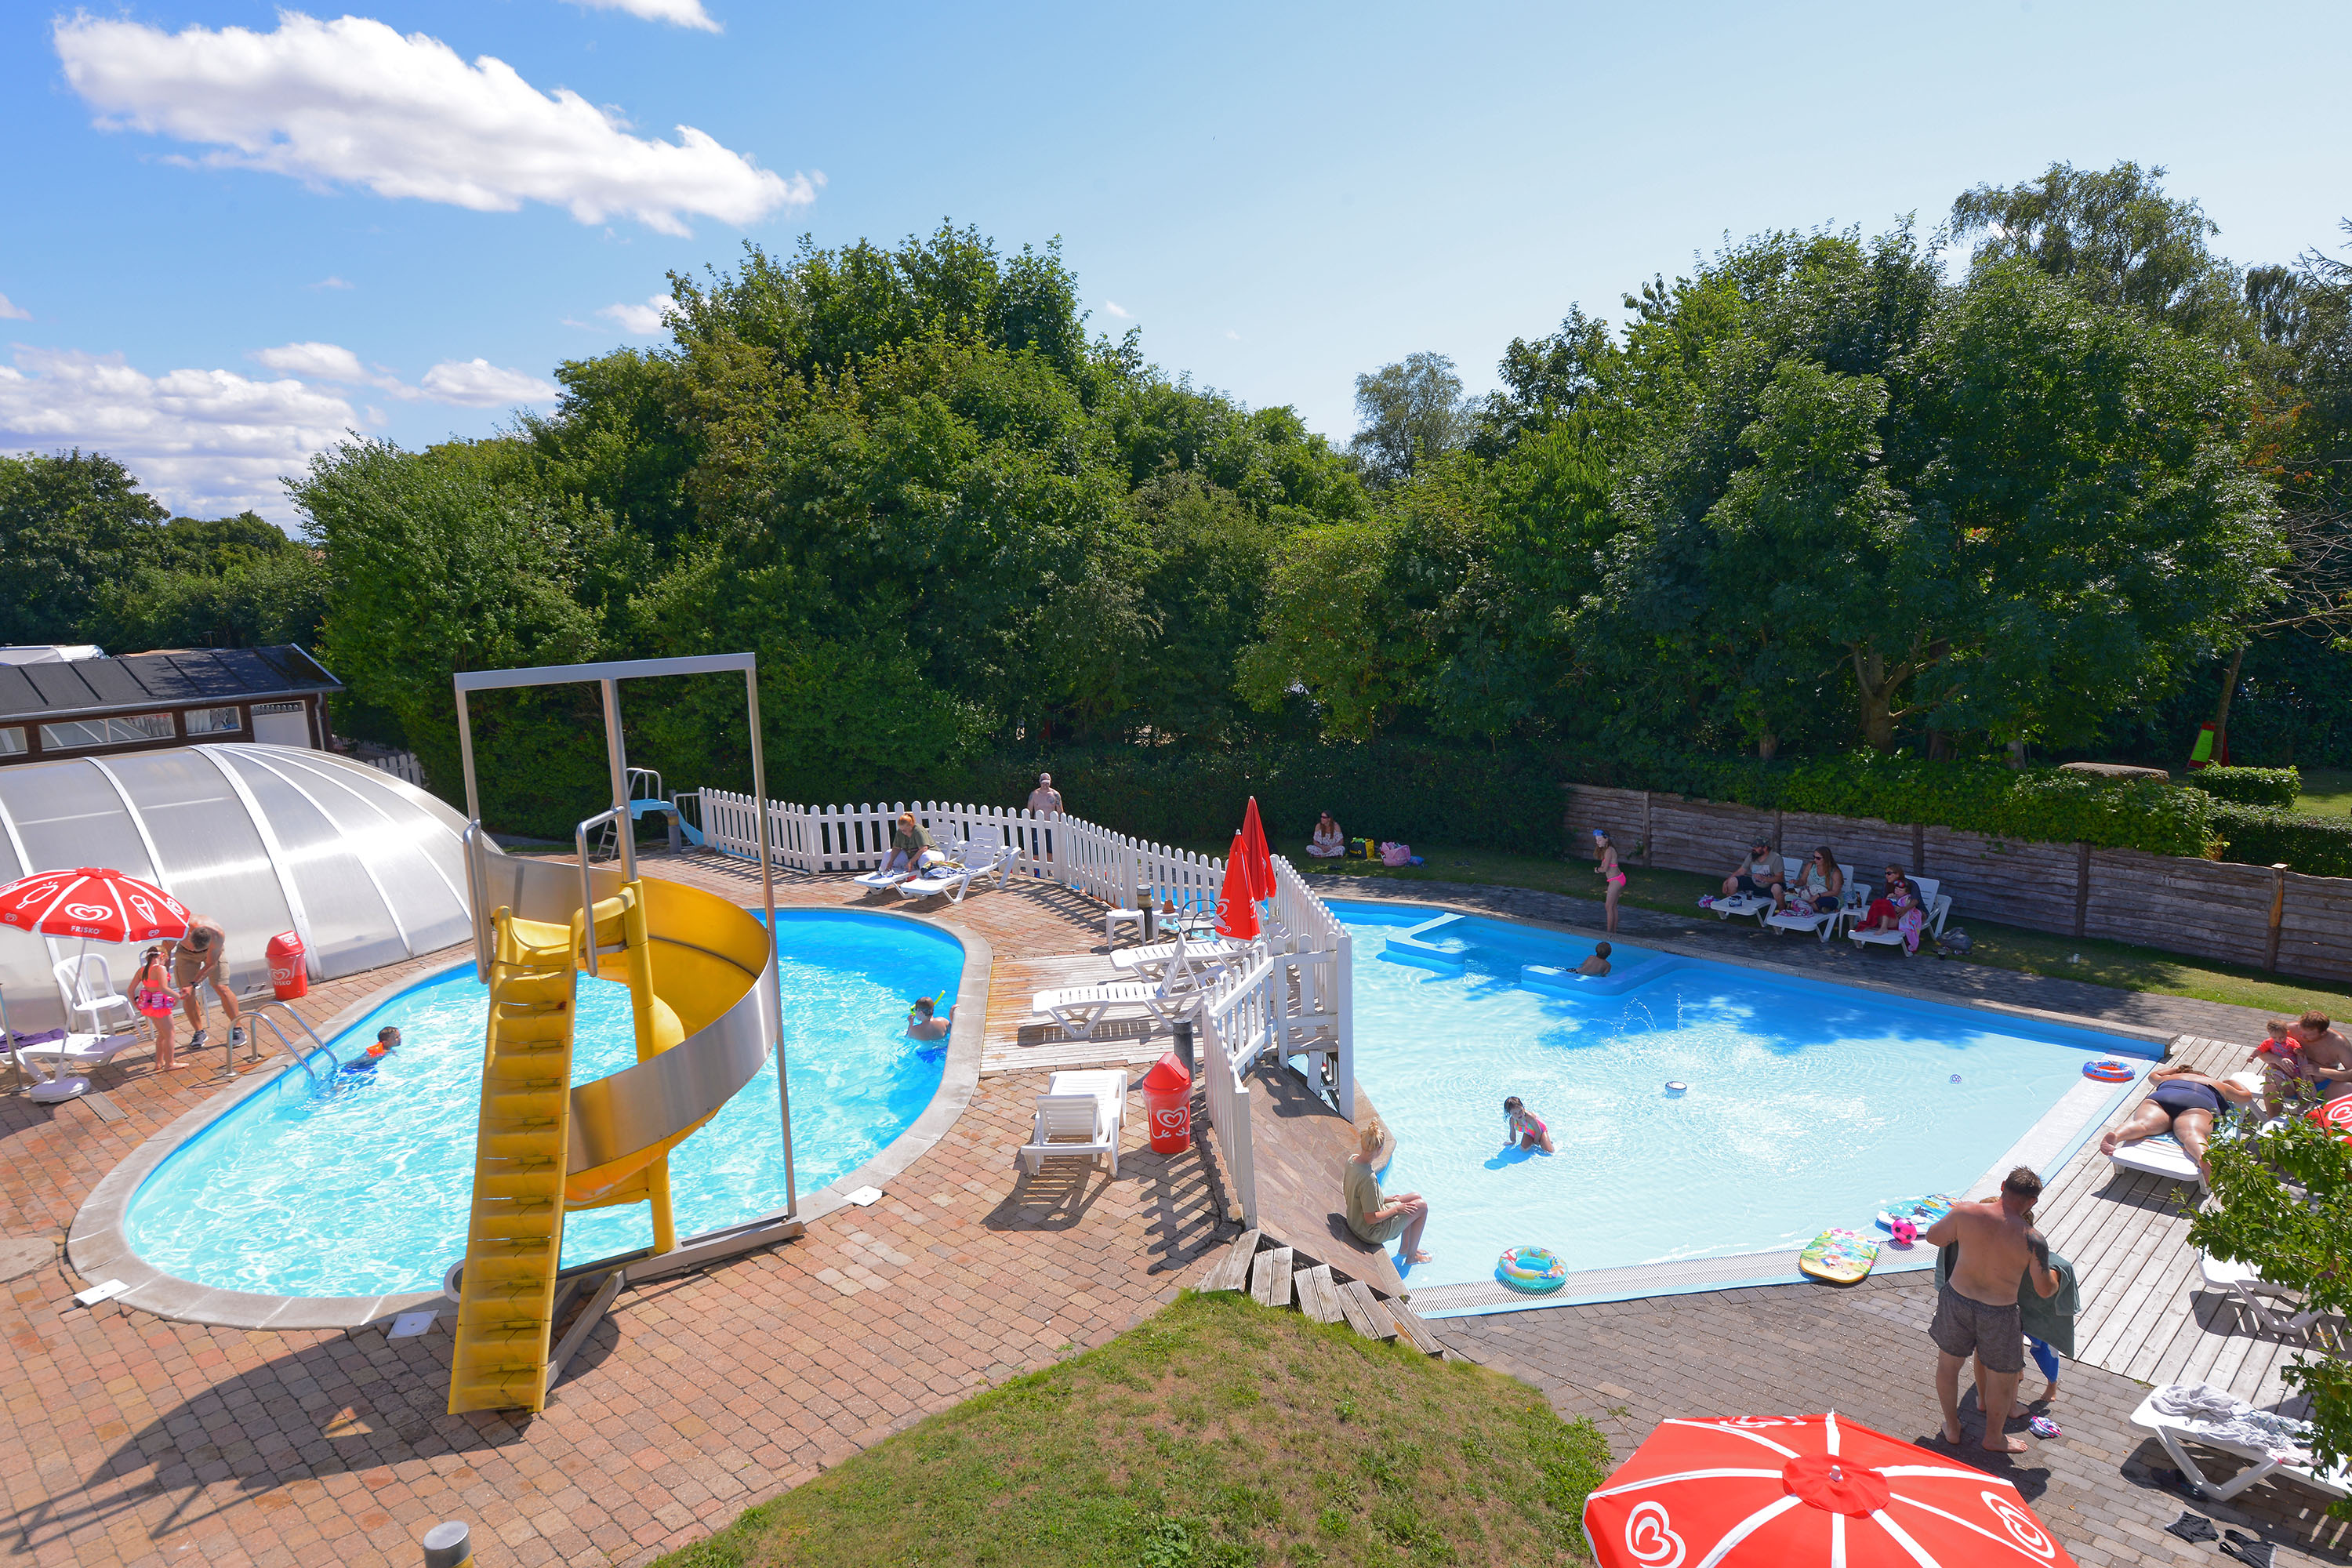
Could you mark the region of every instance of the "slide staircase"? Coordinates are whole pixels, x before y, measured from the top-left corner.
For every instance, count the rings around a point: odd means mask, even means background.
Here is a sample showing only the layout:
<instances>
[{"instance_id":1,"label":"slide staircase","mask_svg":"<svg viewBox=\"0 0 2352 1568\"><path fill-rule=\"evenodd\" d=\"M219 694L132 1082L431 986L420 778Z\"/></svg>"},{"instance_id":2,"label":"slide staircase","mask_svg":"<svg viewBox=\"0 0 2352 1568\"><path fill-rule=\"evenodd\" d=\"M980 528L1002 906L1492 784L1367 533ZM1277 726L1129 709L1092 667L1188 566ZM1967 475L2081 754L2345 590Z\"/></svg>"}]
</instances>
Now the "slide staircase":
<instances>
[{"instance_id":1,"label":"slide staircase","mask_svg":"<svg viewBox=\"0 0 2352 1568\"><path fill-rule=\"evenodd\" d=\"M745 1026L740 1016L767 965L765 926L725 900L679 884L630 880L564 924L519 918L509 906L497 909L475 1184L461 1282L449 1409L542 1408L551 1377L551 1342L563 1300L557 1292L564 1213L631 1203L650 1203L656 1254L676 1249L667 1152L706 1123L762 1064L772 1030ZM638 1065L586 1085L572 1085L575 986L583 971L629 987ZM712 1037L699 1054L677 1048L706 1029Z\"/></svg>"}]
</instances>

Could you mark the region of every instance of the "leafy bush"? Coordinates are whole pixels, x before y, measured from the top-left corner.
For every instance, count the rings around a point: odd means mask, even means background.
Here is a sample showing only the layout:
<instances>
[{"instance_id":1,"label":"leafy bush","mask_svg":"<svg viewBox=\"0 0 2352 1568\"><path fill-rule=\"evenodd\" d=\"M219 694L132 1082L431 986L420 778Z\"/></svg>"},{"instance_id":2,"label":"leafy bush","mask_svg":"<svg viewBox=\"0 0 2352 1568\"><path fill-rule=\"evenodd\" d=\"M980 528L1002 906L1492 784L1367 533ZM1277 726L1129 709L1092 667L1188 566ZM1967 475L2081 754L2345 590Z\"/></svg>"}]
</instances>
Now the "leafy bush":
<instances>
[{"instance_id":1,"label":"leafy bush","mask_svg":"<svg viewBox=\"0 0 2352 1568\"><path fill-rule=\"evenodd\" d=\"M1726 803L1934 826L2016 839L2125 847L2168 855L2199 856L2206 852L2214 798L2151 780L2117 781L2051 768L2015 770L1992 763L1941 762L1868 752L1788 763L1621 749L1601 758L1580 758L1572 776L1621 787L1643 788Z\"/></svg>"},{"instance_id":2,"label":"leafy bush","mask_svg":"<svg viewBox=\"0 0 2352 1568\"><path fill-rule=\"evenodd\" d=\"M2209 821L2221 843L2221 858L2255 865L2286 864L2298 872L2317 876L2352 877L2352 819L2301 816L2266 806L2247 805L2218 800L2210 807Z\"/></svg>"},{"instance_id":3,"label":"leafy bush","mask_svg":"<svg viewBox=\"0 0 2352 1568\"><path fill-rule=\"evenodd\" d=\"M2243 805L2293 809L2301 794L2299 771L2295 767L2272 768L2218 766L2188 773L2179 782L2189 787L2200 789L2222 800Z\"/></svg>"}]
</instances>

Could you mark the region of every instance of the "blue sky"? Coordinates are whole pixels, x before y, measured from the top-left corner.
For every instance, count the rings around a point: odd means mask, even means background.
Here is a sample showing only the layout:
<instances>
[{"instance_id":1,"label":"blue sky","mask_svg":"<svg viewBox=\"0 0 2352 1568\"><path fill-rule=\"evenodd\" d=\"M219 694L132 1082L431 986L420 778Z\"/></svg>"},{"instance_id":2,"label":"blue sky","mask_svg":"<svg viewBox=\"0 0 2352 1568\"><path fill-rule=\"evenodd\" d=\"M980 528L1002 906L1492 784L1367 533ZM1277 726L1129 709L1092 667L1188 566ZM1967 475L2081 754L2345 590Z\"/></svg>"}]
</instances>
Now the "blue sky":
<instances>
[{"instance_id":1,"label":"blue sky","mask_svg":"<svg viewBox=\"0 0 2352 1568\"><path fill-rule=\"evenodd\" d=\"M1509 338L1548 331L1573 302L1612 316L1625 288L1763 227L1937 223L1963 187L2029 178L2051 162L2158 163L2221 225L2221 248L2245 262L2337 244L2352 202L2352 147L2339 123L2352 7L2273 5L2253 18L2179 5L1583 7L865 7L696 0L477 0L296 13L234 0L132 4L112 11L0 10L0 451L79 446L114 451L177 507L296 518L275 481L351 426L411 445L496 429L520 403L544 405L554 364L635 342L668 270L730 266L747 238L774 251L971 222L1008 247L1060 237L1098 332L1141 325L1151 359L1260 405L1288 403L1335 439L1352 429L1352 377L1418 349L1448 353L1479 391Z\"/></svg>"}]
</instances>

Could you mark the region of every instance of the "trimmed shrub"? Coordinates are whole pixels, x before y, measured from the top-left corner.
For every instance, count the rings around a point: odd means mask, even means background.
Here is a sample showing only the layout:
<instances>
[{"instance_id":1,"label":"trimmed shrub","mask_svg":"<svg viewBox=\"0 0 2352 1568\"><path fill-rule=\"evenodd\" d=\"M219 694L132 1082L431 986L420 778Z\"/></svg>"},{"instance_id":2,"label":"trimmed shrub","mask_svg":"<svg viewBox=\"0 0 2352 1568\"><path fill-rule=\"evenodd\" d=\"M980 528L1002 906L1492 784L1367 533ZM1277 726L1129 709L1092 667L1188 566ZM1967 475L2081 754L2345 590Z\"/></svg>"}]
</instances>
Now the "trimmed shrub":
<instances>
[{"instance_id":1,"label":"trimmed shrub","mask_svg":"<svg viewBox=\"0 0 2352 1568\"><path fill-rule=\"evenodd\" d=\"M2230 766L2207 768L2188 773L2179 781L2186 786L2204 791L2219 799L2242 805L2293 809L2301 795L2301 780L2296 767L2263 768Z\"/></svg>"},{"instance_id":2,"label":"trimmed shrub","mask_svg":"<svg viewBox=\"0 0 2352 1568\"><path fill-rule=\"evenodd\" d=\"M2300 816L2273 808L2216 800L2210 809L2210 821L2221 842L2221 858L2255 865L2287 864L2294 871L2318 876L2352 877L2352 819Z\"/></svg>"}]
</instances>

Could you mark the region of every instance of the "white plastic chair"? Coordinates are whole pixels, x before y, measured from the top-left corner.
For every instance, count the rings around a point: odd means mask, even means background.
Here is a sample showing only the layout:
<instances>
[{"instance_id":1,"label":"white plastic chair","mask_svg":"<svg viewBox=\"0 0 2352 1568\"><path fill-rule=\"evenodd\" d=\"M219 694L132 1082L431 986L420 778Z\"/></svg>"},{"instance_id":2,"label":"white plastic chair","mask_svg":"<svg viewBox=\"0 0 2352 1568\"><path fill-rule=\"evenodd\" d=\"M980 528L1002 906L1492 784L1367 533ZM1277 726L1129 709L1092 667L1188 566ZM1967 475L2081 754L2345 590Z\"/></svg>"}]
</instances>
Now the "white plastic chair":
<instances>
[{"instance_id":1,"label":"white plastic chair","mask_svg":"<svg viewBox=\"0 0 2352 1568\"><path fill-rule=\"evenodd\" d=\"M1031 1142L1020 1151L1025 1168L1034 1174L1047 1157L1107 1158L1110 1175L1116 1179L1127 1092L1126 1073L1117 1070L1057 1071L1049 1079L1048 1091L1036 1100Z\"/></svg>"},{"instance_id":2,"label":"white plastic chair","mask_svg":"<svg viewBox=\"0 0 2352 1568\"><path fill-rule=\"evenodd\" d=\"M2215 1432L2208 1423L2168 1415L2155 1408L2155 1401L2166 1389L2153 1390L2129 1417L2132 1424L2155 1434L2198 1498L2208 1500L2228 1500L2264 1479L2275 1478L2303 1485L2335 1500L2352 1495L2352 1470L2321 1470L2310 1464L2281 1460L2261 1448ZM2187 1452L2183 1444L2192 1442L2251 1462L2227 1481L2212 1482Z\"/></svg>"},{"instance_id":3,"label":"white plastic chair","mask_svg":"<svg viewBox=\"0 0 2352 1568\"><path fill-rule=\"evenodd\" d=\"M1927 914L1924 931L1926 936L1939 936L1951 906L1951 898L1938 892L1939 883L1936 878L1916 877L1909 879ZM1866 931L1858 928L1847 931L1847 937L1858 946L1901 944L1903 938L1899 930Z\"/></svg>"},{"instance_id":4,"label":"white plastic chair","mask_svg":"<svg viewBox=\"0 0 2352 1568\"><path fill-rule=\"evenodd\" d=\"M2297 1310L2301 1300L2294 1291L2263 1280L2252 1265L2218 1258L2209 1254L2200 1254L2200 1274L2207 1286L2229 1294L2244 1309L2258 1329L2284 1336L2304 1334L2325 1314L2318 1310Z\"/></svg>"},{"instance_id":5,"label":"white plastic chair","mask_svg":"<svg viewBox=\"0 0 2352 1568\"><path fill-rule=\"evenodd\" d=\"M108 1014L121 1008L124 1022L135 1022L131 1001L116 988L104 955L89 952L68 959L58 961L52 968L70 1020L75 1015L89 1014L88 1027L75 1032L103 1034L108 1033ZM90 972L96 969L96 984L91 984Z\"/></svg>"}]
</instances>

